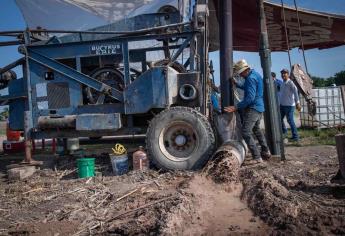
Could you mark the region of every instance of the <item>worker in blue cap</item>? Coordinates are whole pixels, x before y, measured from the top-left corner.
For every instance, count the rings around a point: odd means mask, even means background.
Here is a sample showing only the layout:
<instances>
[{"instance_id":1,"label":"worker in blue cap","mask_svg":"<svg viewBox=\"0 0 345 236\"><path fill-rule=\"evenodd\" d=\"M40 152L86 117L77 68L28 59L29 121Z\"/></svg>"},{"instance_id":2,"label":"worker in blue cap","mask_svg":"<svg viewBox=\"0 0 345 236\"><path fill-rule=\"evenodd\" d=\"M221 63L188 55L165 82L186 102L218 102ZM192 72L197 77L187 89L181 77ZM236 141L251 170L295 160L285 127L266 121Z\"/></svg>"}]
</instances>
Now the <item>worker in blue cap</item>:
<instances>
[{"instance_id":1,"label":"worker in blue cap","mask_svg":"<svg viewBox=\"0 0 345 236\"><path fill-rule=\"evenodd\" d=\"M292 136L290 140L295 142L299 142L299 138L296 125L294 119L294 114L295 108L299 111L301 111L301 107L298 94L298 90L296 86L290 78L289 75L289 70L285 69L281 69L281 76L283 80L283 82L280 88L279 98L281 117L282 126L282 130L284 135L287 135L287 129L284 122L284 118L286 117L291 129Z\"/></svg>"}]
</instances>

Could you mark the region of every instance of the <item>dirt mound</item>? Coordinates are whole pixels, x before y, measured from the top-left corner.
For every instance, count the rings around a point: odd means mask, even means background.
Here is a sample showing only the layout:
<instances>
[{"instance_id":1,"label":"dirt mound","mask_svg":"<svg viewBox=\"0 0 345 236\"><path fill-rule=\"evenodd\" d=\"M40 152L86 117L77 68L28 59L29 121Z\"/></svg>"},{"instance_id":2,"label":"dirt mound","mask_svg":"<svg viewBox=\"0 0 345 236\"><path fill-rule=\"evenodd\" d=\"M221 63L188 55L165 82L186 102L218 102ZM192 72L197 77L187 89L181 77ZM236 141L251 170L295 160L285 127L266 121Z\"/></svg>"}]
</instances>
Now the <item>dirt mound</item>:
<instances>
[{"instance_id":1,"label":"dirt mound","mask_svg":"<svg viewBox=\"0 0 345 236\"><path fill-rule=\"evenodd\" d=\"M78 222L68 221L54 221L56 222L51 222L36 224L30 224L30 223L19 226L17 228L13 229L9 232L9 235L16 236L32 235L33 236L48 235L46 236L65 235L71 235L77 232L77 228Z\"/></svg>"},{"instance_id":2,"label":"dirt mound","mask_svg":"<svg viewBox=\"0 0 345 236\"><path fill-rule=\"evenodd\" d=\"M183 192L184 199L179 206L170 214L167 226L162 232L168 235L229 235L231 234L240 235L244 234L249 235L265 235L269 230L267 226L257 217L255 217L251 211L240 198L242 191L242 186L240 183L232 185L231 192L223 185L215 184L212 180L200 175L196 175L189 181L188 186Z\"/></svg>"},{"instance_id":3,"label":"dirt mound","mask_svg":"<svg viewBox=\"0 0 345 236\"><path fill-rule=\"evenodd\" d=\"M263 167L243 168L241 171L241 179L244 186L243 198L248 202L249 207L267 223L275 228L273 232L291 235L312 235L345 234L345 193L344 186L334 185L328 181L333 173L337 172L336 156L329 156L335 151L331 148L325 146L325 150L317 155L310 153L310 148L299 148L293 152L296 154L289 156L289 161L286 163L273 162Z\"/></svg>"},{"instance_id":4,"label":"dirt mound","mask_svg":"<svg viewBox=\"0 0 345 236\"><path fill-rule=\"evenodd\" d=\"M53 235L59 233L63 235L181 235L269 235L309 235L345 234L345 186L329 183L330 178L339 170L335 147L319 147L287 148L287 162L283 163L273 159L261 165L239 167L236 159L232 155L221 156L212 160L201 173L180 172L134 171L122 176L99 176L88 179L77 179L75 167L65 167L70 162L61 160L56 170L40 170L27 180L12 182L0 179L0 235L7 235ZM101 157L96 163L98 170L104 174L109 167L108 159Z\"/></svg>"},{"instance_id":5,"label":"dirt mound","mask_svg":"<svg viewBox=\"0 0 345 236\"><path fill-rule=\"evenodd\" d=\"M229 183L235 183L239 181L239 173L240 165L236 157L231 154L232 153L225 152L221 152L211 161L210 161L204 169L204 173L206 173L206 176L210 178L216 183L220 184Z\"/></svg>"}]
</instances>

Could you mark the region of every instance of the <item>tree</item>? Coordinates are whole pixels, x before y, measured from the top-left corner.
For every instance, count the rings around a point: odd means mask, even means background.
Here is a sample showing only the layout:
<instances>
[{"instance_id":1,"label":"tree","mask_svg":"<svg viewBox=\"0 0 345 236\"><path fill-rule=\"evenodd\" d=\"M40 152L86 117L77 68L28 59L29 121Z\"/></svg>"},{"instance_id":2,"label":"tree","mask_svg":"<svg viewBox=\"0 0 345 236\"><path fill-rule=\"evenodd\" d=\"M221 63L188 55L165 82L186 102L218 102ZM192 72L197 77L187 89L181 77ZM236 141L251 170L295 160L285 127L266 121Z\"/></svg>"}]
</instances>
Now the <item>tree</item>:
<instances>
[{"instance_id":1,"label":"tree","mask_svg":"<svg viewBox=\"0 0 345 236\"><path fill-rule=\"evenodd\" d=\"M345 85L345 70L341 71L337 73L336 73L334 77L335 83L337 86L344 85Z\"/></svg>"},{"instance_id":2,"label":"tree","mask_svg":"<svg viewBox=\"0 0 345 236\"><path fill-rule=\"evenodd\" d=\"M326 79L324 78L319 77L315 76L311 76L311 78L313 81L313 86L317 88L318 87L325 87L326 85Z\"/></svg>"},{"instance_id":3,"label":"tree","mask_svg":"<svg viewBox=\"0 0 345 236\"><path fill-rule=\"evenodd\" d=\"M335 77L324 78L313 76L311 76L312 81L313 79L313 84L315 88L322 87L328 87L333 85L334 83L335 85Z\"/></svg>"},{"instance_id":4,"label":"tree","mask_svg":"<svg viewBox=\"0 0 345 236\"><path fill-rule=\"evenodd\" d=\"M1 113L0 111L0 120L4 120L8 119L9 115L9 108L7 107L5 107Z\"/></svg>"}]
</instances>

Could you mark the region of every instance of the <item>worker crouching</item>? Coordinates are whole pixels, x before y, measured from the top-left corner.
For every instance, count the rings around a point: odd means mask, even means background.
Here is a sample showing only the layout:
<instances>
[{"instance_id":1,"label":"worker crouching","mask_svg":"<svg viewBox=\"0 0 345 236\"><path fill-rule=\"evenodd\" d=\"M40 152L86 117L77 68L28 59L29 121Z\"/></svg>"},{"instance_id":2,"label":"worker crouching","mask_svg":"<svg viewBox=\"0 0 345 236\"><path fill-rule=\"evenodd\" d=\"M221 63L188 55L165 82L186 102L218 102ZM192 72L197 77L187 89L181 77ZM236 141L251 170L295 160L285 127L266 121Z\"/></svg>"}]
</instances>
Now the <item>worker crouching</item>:
<instances>
[{"instance_id":1,"label":"worker crouching","mask_svg":"<svg viewBox=\"0 0 345 236\"><path fill-rule=\"evenodd\" d=\"M223 108L225 111L230 113L239 110L242 114L242 135L252 155L253 159L252 163L262 163L264 158L266 160L270 158L270 154L265 137L263 133L260 129L260 124L264 110L265 112L263 97L263 78L255 70L250 68L250 67L245 60L239 60L234 66L234 74L239 75L245 79L244 85L239 84L234 81L234 84L239 88L244 90L244 95L243 100L239 102L236 106L231 106ZM261 154L258 148L255 141L254 136L257 138L261 147Z\"/></svg>"}]
</instances>

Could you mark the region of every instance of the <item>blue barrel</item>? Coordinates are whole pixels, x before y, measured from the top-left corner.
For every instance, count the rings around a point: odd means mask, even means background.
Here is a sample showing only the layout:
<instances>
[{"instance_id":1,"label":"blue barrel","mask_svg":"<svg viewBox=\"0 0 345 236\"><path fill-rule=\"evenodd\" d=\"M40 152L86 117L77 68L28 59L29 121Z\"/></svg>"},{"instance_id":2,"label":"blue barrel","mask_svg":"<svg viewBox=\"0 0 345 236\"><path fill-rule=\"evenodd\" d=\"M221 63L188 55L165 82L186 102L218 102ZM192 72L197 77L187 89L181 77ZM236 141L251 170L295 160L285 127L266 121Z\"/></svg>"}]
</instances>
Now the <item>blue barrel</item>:
<instances>
[{"instance_id":1,"label":"blue barrel","mask_svg":"<svg viewBox=\"0 0 345 236\"><path fill-rule=\"evenodd\" d=\"M128 158L127 154L119 155L110 154L110 157L113 171L114 175L123 175L127 173L129 168L129 165Z\"/></svg>"}]
</instances>

